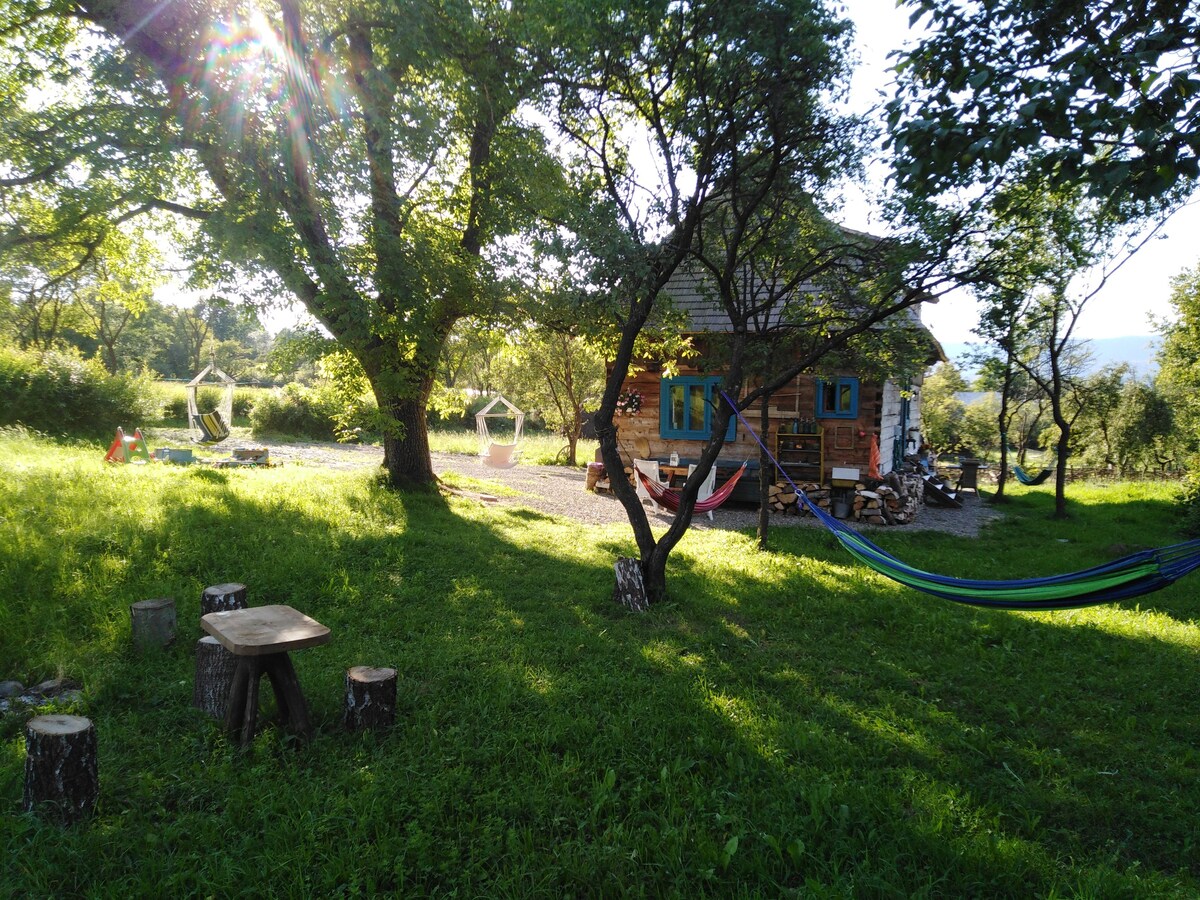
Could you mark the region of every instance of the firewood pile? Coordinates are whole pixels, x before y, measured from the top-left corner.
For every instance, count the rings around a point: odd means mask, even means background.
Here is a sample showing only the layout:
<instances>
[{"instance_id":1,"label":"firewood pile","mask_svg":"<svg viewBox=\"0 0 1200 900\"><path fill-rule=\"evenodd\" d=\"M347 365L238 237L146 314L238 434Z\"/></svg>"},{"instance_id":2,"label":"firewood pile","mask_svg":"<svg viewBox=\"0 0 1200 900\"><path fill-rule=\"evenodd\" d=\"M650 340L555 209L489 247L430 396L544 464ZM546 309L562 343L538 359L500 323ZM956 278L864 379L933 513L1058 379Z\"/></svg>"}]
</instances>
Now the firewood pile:
<instances>
[{"instance_id":1,"label":"firewood pile","mask_svg":"<svg viewBox=\"0 0 1200 900\"><path fill-rule=\"evenodd\" d=\"M847 512L845 518L876 525L894 525L907 524L915 520L923 503L923 485L919 474L893 472L877 483L858 482L853 488L833 489L814 483L800 484L800 488L817 505L824 510L834 512L836 499L846 500ZM773 512L785 515L812 515L799 501L798 496L786 482L780 482L768 487L770 507Z\"/></svg>"}]
</instances>

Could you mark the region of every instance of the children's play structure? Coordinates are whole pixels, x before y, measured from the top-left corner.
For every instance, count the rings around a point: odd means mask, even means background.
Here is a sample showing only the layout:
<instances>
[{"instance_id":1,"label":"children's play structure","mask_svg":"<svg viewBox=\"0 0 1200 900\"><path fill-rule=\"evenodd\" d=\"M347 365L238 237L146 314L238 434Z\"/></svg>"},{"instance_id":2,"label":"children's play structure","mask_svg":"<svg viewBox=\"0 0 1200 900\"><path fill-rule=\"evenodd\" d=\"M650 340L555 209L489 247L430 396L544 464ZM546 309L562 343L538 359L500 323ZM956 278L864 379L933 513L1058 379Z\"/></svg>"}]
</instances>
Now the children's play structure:
<instances>
[{"instance_id":1,"label":"children's play structure","mask_svg":"<svg viewBox=\"0 0 1200 900\"><path fill-rule=\"evenodd\" d=\"M1053 610L1077 608L1129 599L1164 588L1200 567L1200 539L1140 552L1078 572L1046 577L1011 580L977 580L956 578L922 571L904 563L824 511L796 486L728 396L721 392L748 433L752 436L814 516L829 529L843 547L861 563L893 580L929 594L964 604L1015 610Z\"/></svg>"},{"instance_id":2,"label":"children's play structure","mask_svg":"<svg viewBox=\"0 0 1200 900\"><path fill-rule=\"evenodd\" d=\"M236 381L217 367L214 359L187 384L188 423L192 441L199 444L210 445L224 441L230 434L229 425L233 418L233 400ZM198 393L201 387L214 386L219 390L219 400L215 409L201 413L198 406Z\"/></svg>"},{"instance_id":3,"label":"children's play structure","mask_svg":"<svg viewBox=\"0 0 1200 900\"><path fill-rule=\"evenodd\" d=\"M484 463L495 468L511 468L517 464L518 450L525 414L503 396L499 394L476 414L476 422L481 451L481 457ZM493 438L488 423L488 419L497 420L511 420L513 424L513 435L511 443L499 443ZM504 408L498 411L493 411L499 404Z\"/></svg>"},{"instance_id":4,"label":"children's play structure","mask_svg":"<svg viewBox=\"0 0 1200 900\"><path fill-rule=\"evenodd\" d=\"M139 428L135 430L132 436L126 435L122 427L117 427L114 439L105 456L105 462L144 464L152 461L145 441Z\"/></svg>"}]
</instances>

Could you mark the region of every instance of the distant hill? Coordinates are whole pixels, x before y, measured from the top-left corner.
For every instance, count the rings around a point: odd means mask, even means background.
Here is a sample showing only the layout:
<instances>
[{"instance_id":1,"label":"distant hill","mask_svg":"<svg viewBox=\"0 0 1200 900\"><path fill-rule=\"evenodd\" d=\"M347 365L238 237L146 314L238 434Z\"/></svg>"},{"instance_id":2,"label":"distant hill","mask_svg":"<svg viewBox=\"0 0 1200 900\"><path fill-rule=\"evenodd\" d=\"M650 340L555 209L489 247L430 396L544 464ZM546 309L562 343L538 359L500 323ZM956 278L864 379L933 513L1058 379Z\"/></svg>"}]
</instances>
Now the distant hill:
<instances>
[{"instance_id":1,"label":"distant hill","mask_svg":"<svg viewBox=\"0 0 1200 900\"><path fill-rule=\"evenodd\" d=\"M1087 347L1092 353L1092 372L1111 364L1128 363L1139 376L1152 377L1156 371L1155 357L1159 339L1156 334L1114 338L1087 340ZM969 379L975 370L964 361L973 345L966 343L944 343L943 347L948 358L954 362Z\"/></svg>"}]
</instances>

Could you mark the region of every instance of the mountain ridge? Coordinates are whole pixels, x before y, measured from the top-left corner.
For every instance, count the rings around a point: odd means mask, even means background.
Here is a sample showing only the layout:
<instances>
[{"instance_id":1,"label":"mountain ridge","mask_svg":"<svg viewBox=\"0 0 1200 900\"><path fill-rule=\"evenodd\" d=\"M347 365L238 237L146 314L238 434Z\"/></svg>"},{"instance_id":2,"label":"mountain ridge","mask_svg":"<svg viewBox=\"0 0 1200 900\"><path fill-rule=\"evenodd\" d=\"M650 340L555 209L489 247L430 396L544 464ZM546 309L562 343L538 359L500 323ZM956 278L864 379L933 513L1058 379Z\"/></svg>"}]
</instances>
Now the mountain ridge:
<instances>
[{"instance_id":1,"label":"mountain ridge","mask_svg":"<svg viewBox=\"0 0 1200 900\"><path fill-rule=\"evenodd\" d=\"M1088 370L1089 374L1108 366L1124 362L1129 364L1137 376L1152 378L1157 370L1156 355L1160 339L1160 335L1137 335L1123 337L1088 339L1082 342L1093 355ZM975 371L975 367L970 365L965 358L970 351L981 346L980 342L953 342L942 344L945 354L964 374Z\"/></svg>"}]
</instances>

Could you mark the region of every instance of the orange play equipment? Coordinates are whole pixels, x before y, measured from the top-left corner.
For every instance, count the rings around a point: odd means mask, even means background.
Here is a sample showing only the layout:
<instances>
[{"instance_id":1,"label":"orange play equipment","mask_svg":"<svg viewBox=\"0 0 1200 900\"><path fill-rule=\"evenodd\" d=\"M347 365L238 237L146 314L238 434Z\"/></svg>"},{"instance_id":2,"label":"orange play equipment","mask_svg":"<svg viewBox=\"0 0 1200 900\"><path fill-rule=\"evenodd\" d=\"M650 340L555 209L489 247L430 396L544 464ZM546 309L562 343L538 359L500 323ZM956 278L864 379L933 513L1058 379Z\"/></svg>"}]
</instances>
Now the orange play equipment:
<instances>
[{"instance_id":1,"label":"orange play equipment","mask_svg":"<svg viewBox=\"0 0 1200 900\"><path fill-rule=\"evenodd\" d=\"M134 463L141 464L150 462L151 458L139 427L132 437L125 434L122 428L118 427L113 441L105 457L105 462L122 463Z\"/></svg>"}]
</instances>

